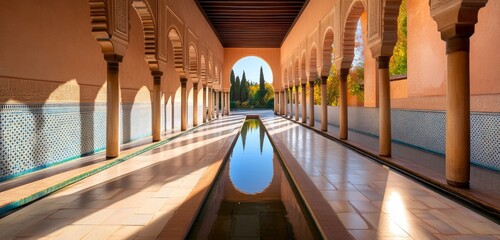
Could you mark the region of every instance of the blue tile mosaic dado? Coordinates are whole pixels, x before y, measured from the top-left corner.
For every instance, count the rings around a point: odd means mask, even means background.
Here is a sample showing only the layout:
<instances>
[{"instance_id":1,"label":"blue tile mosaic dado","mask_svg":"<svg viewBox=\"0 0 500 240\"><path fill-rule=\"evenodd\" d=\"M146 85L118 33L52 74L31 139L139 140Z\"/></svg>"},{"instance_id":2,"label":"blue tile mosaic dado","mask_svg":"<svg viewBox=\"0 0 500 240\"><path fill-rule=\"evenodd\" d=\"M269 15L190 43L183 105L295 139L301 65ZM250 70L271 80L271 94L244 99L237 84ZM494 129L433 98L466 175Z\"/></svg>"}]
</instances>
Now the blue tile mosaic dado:
<instances>
[{"instance_id":1,"label":"blue tile mosaic dado","mask_svg":"<svg viewBox=\"0 0 500 240\"><path fill-rule=\"evenodd\" d=\"M105 149L106 127L106 104L5 104L0 106L0 180L24 174L99 151ZM150 103L140 104L123 104L121 111L121 141L125 143L151 135L151 107Z\"/></svg>"},{"instance_id":2,"label":"blue tile mosaic dado","mask_svg":"<svg viewBox=\"0 0 500 240\"><path fill-rule=\"evenodd\" d=\"M445 142L446 136L445 132L446 116L445 112L439 111L422 111L400 110L391 110L391 126L393 141L409 145L429 151L444 155L445 153ZM475 112L471 114L471 163L495 170L500 171L500 113L481 113ZM349 129L358 132L370 135L378 136L378 108L349 107L348 112L348 117ZM335 126L339 126L339 107L328 107L328 119L329 123ZM315 106L315 119L321 119L321 106Z\"/></svg>"}]
</instances>

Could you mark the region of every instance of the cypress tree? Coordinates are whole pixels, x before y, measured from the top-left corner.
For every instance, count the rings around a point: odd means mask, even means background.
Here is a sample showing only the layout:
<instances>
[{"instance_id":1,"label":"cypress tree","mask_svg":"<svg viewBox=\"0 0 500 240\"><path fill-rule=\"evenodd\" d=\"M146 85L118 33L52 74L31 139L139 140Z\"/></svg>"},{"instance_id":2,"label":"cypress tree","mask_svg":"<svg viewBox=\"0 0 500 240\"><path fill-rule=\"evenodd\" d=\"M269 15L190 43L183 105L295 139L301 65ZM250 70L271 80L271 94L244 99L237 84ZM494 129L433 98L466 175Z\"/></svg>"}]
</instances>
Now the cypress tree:
<instances>
[{"instance_id":1,"label":"cypress tree","mask_svg":"<svg viewBox=\"0 0 500 240\"><path fill-rule=\"evenodd\" d=\"M248 99L249 86L248 81L247 81L245 72L243 71L242 79L240 85L240 90L241 102L247 101Z\"/></svg>"},{"instance_id":2,"label":"cypress tree","mask_svg":"<svg viewBox=\"0 0 500 240\"><path fill-rule=\"evenodd\" d=\"M261 65L260 71L259 88L259 93L258 93L260 105L264 105L265 104L264 99L266 95L267 92L265 86L265 81L263 73L263 69Z\"/></svg>"},{"instance_id":3,"label":"cypress tree","mask_svg":"<svg viewBox=\"0 0 500 240\"><path fill-rule=\"evenodd\" d=\"M240 79L238 75L236 78L236 79L234 87L235 93L235 99L233 100L238 101L242 100L240 98L241 94L240 83Z\"/></svg>"},{"instance_id":4,"label":"cypress tree","mask_svg":"<svg viewBox=\"0 0 500 240\"><path fill-rule=\"evenodd\" d=\"M231 83L230 90L230 101L236 101L235 98L235 75L233 70L231 70L230 77L230 85Z\"/></svg>"}]
</instances>

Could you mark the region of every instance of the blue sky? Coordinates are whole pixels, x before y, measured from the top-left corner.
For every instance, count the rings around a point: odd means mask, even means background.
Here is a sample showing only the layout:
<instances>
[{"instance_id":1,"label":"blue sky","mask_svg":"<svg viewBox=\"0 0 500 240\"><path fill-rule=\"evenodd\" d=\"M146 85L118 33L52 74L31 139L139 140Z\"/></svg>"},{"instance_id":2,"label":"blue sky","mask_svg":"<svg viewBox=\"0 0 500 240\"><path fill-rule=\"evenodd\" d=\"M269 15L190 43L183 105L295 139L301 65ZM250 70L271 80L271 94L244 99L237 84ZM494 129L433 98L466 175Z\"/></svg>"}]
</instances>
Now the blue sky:
<instances>
[{"instance_id":1,"label":"blue sky","mask_svg":"<svg viewBox=\"0 0 500 240\"><path fill-rule=\"evenodd\" d=\"M249 81L259 83L260 68L262 65L265 81L268 83L272 83L273 79L272 72L270 66L262 59L258 57L253 56L249 56L241 59L232 67L236 77L237 76L243 77L242 76L243 71L245 71L247 80Z\"/></svg>"}]
</instances>

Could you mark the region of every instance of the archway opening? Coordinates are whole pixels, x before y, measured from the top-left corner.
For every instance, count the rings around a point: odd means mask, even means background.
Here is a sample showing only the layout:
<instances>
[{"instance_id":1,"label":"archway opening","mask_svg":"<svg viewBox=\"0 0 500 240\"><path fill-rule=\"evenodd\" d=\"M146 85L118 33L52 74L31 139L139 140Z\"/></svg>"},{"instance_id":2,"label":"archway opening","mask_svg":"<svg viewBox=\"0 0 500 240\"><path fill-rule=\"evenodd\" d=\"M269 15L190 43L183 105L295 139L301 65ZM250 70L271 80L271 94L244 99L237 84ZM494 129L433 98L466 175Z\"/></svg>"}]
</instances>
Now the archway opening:
<instances>
[{"instance_id":1,"label":"archway opening","mask_svg":"<svg viewBox=\"0 0 500 240\"><path fill-rule=\"evenodd\" d=\"M239 59L233 66L230 75L230 94L231 108L274 108L274 89L272 83L274 79L272 70L269 64L261 58L254 56L250 56Z\"/></svg>"}]
</instances>

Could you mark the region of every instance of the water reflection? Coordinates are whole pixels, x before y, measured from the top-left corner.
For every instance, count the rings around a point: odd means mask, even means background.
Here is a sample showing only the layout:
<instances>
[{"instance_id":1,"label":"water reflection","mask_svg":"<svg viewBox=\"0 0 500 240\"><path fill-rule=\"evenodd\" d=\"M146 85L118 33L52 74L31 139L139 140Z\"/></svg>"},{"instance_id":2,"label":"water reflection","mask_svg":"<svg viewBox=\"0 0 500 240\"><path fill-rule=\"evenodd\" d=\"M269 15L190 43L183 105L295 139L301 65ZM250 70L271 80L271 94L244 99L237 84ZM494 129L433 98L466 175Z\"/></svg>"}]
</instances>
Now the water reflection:
<instances>
[{"instance_id":1,"label":"water reflection","mask_svg":"<svg viewBox=\"0 0 500 240\"><path fill-rule=\"evenodd\" d=\"M262 192L271 184L273 177L273 150L268 138L259 120L257 119L247 119L242 128L241 133L232 152L231 158L229 164L229 176L234 187L240 192L248 194L256 194Z\"/></svg>"}]
</instances>

